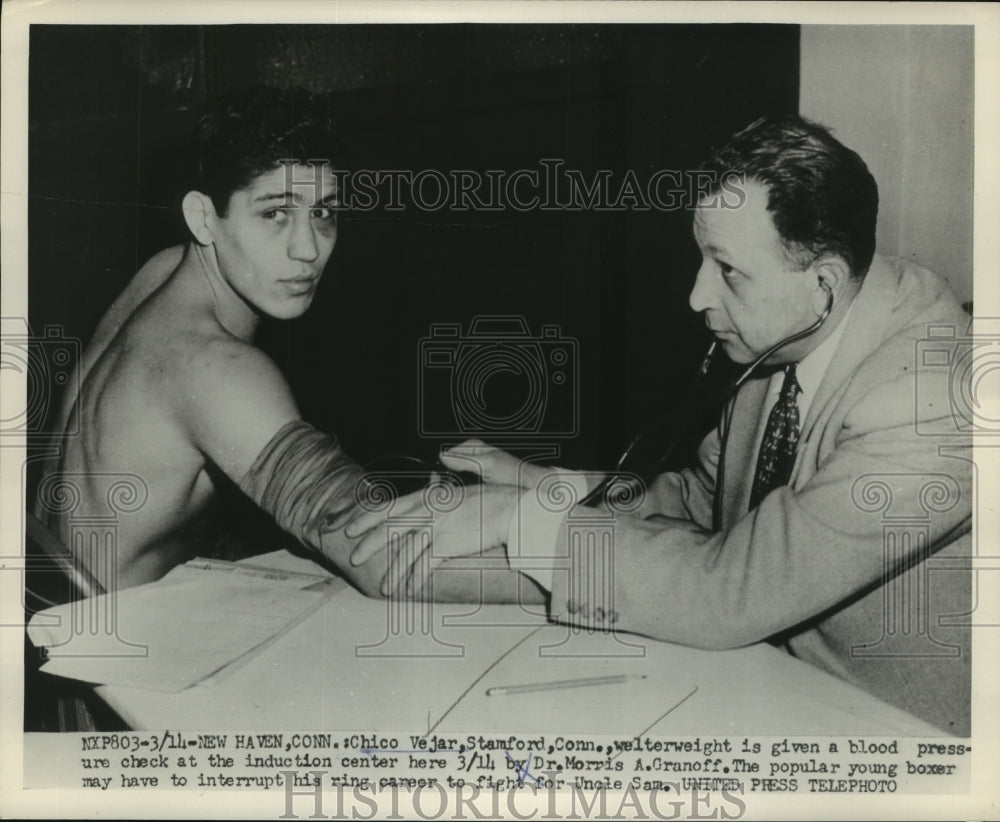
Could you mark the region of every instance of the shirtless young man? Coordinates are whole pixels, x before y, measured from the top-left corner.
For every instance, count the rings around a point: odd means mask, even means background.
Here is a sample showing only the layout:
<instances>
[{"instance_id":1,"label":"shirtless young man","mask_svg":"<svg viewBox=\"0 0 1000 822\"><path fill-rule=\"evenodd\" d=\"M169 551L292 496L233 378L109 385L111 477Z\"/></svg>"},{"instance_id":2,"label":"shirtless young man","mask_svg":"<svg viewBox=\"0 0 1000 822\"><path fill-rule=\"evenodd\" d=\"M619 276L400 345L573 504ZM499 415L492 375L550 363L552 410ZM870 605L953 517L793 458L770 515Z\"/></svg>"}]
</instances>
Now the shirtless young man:
<instances>
[{"instance_id":1,"label":"shirtless young man","mask_svg":"<svg viewBox=\"0 0 1000 822\"><path fill-rule=\"evenodd\" d=\"M80 415L80 435L65 437L55 480L70 474L80 498L72 517L107 514L107 476L124 473L139 476L149 495L137 511L119 516L116 555L110 559L72 545L77 557L108 590L152 581L193 556L206 529L219 483L229 478L295 536L324 553L364 591L374 593L380 573L345 562L349 545L337 528L356 505L354 494L361 473L333 440L304 423L283 375L252 342L261 316L292 320L308 310L337 239L336 182L330 162L332 137L330 118L314 100L299 92L256 89L231 93L201 118L198 131L198 183L183 199L184 218L192 236L187 246L162 251L140 271L104 317L82 359L79 395L64 398L62 422ZM68 514L46 497L44 480L37 510L68 546L71 541Z\"/></svg>"},{"instance_id":2,"label":"shirtless young man","mask_svg":"<svg viewBox=\"0 0 1000 822\"><path fill-rule=\"evenodd\" d=\"M292 320L308 310L337 239L336 182L331 156L332 123L313 98L296 91L256 89L231 93L201 118L198 134L198 182L183 198L184 217L192 238L187 245L161 251L140 270L104 316L82 357L80 393L63 399L61 431L79 415L81 434L65 437L57 470L41 481L37 512L107 590L150 582L202 551L220 484L232 482L289 533L322 554L358 588L369 595L387 592L395 572L404 572L421 549L413 532L358 566L349 560L358 540L346 537L344 524L364 510L358 503L363 471L347 457L334 439L304 423L281 371L252 342L261 316ZM451 566L436 576L433 598L457 600L541 601L540 592L501 565L496 571ZM117 553L111 558L72 542L70 520L108 514L109 478L125 473L139 477L149 494L145 502L117 521ZM57 485L69 479L80 499L71 513L59 503ZM476 499L475 487L464 494Z\"/></svg>"}]
</instances>

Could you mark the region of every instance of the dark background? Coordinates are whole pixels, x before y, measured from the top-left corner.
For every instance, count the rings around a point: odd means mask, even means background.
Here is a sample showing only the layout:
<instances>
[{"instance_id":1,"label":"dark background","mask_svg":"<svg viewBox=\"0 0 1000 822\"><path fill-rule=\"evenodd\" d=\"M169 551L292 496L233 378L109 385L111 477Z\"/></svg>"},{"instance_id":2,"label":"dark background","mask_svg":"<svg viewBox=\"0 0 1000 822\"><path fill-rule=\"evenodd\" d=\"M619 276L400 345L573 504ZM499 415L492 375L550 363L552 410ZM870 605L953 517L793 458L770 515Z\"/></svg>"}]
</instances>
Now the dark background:
<instances>
[{"instance_id":1,"label":"dark background","mask_svg":"<svg viewBox=\"0 0 1000 822\"><path fill-rule=\"evenodd\" d=\"M537 169L540 158L557 158L584 172L633 170L642 182L656 169L694 169L712 146L761 114L797 111L800 36L797 26L372 25L368 26L32 26L30 48L29 322L36 333L49 324L86 343L107 306L146 259L163 247L183 241L177 159L205 97L240 83L301 86L333 95L349 145L349 167L379 169ZM710 340L686 302L698 263L688 212L429 212L413 209L342 214L339 240L312 309L300 320L262 325L259 342L285 372L307 420L337 435L360 462L388 452L433 457L442 440L419 435L418 401L440 420L451 406L447 381L420 382L419 342L435 323L468 323L476 315L521 314L535 335L543 324L556 324L578 347L580 402L574 409L554 402L547 427L576 412L576 434L525 437L561 447L561 463L576 467L608 467L631 435L683 399L686 381ZM487 400L509 410L525 386L510 374L487 385Z\"/></svg>"}]
</instances>

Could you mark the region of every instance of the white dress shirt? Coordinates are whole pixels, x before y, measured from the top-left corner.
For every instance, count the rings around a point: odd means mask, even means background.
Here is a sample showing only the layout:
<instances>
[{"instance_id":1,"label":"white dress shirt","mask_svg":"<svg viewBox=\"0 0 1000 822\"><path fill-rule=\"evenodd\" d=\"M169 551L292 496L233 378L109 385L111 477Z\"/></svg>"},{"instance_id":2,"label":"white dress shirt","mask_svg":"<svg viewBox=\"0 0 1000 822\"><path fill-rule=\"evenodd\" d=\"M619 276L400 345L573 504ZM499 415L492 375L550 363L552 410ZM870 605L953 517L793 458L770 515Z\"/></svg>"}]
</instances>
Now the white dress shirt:
<instances>
[{"instance_id":1,"label":"white dress shirt","mask_svg":"<svg viewBox=\"0 0 1000 822\"><path fill-rule=\"evenodd\" d=\"M531 489L523 493L509 523L507 549L510 567L528 575L546 590L551 590L554 567L554 551L562 524L567 512L562 505L557 511L541 502L550 498L551 483L567 483L574 489L577 501L582 500L599 479L592 475L561 469L552 469L552 473L544 478L537 488ZM853 308L853 302L831 335L797 364L796 377L801 390L797 397L800 425L804 424L812 402L840 342ZM772 375L768 389L768 400L757 431L754 462L763 438L768 416L779 396L785 373L782 368Z\"/></svg>"}]
</instances>

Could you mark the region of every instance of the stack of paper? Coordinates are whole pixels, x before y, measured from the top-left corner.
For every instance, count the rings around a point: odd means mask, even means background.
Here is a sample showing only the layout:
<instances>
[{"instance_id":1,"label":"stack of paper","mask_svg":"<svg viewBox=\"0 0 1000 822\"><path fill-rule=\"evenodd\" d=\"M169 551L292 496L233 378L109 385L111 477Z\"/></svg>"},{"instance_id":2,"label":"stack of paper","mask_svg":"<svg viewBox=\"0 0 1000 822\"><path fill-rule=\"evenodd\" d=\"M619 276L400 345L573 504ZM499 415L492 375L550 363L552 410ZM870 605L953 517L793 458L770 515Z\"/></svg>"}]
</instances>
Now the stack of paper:
<instances>
[{"instance_id":1,"label":"stack of paper","mask_svg":"<svg viewBox=\"0 0 1000 822\"><path fill-rule=\"evenodd\" d=\"M214 681L242 664L257 651L306 617L346 584L319 571L311 574L253 565L197 559L173 570L159 581L52 608L34 615L28 627L28 636L35 645L43 648L48 658L42 671L89 682L177 692L197 683Z\"/></svg>"}]
</instances>

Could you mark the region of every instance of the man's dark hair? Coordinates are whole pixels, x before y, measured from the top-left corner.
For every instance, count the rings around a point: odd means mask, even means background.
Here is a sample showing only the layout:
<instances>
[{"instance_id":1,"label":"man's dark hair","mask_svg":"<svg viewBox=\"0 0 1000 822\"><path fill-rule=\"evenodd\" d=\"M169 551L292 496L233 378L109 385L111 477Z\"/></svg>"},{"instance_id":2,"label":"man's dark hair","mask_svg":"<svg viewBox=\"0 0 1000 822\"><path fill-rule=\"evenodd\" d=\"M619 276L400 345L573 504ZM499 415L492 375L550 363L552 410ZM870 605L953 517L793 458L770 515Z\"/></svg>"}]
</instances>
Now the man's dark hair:
<instances>
[{"instance_id":1,"label":"man's dark hair","mask_svg":"<svg viewBox=\"0 0 1000 822\"><path fill-rule=\"evenodd\" d=\"M261 86L244 86L229 91L217 97L207 106L198 123L193 147L195 152L193 188L210 197L219 215L225 217L232 193L246 187L259 175L271 171L282 160L295 160L304 164L307 160L326 161L335 165L340 155L330 106L327 100L300 89L283 89Z\"/></svg>"},{"instance_id":2,"label":"man's dark hair","mask_svg":"<svg viewBox=\"0 0 1000 822\"><path fill-rule=\"evenodd\" d=\"M873 258L878 204L878 189L874 179L860 156L836 140L827 128L797 115L760 118L737 133L707 160L706 168L716 174L716 181L728 172L735 171L766 186L768 190L768 209L787 253L803 269L823 253L835 253L846 261L855 277L864 278Z\"/></svg>"}]
</instances>

